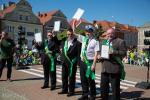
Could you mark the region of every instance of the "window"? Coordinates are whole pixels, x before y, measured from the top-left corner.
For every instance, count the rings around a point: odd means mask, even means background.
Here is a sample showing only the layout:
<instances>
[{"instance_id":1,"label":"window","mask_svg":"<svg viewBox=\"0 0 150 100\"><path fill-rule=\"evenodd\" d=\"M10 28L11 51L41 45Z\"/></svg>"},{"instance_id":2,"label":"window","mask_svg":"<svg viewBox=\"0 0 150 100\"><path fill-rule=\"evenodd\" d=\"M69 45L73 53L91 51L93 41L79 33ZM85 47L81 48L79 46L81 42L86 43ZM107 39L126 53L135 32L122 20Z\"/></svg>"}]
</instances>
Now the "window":
<instances>
[{"instance_id":1,"label":"window","mask_svg":"<svg viewBox=\"0 0 150 100\"><path fill-rule=\"evenodd\" d=\"M8 32L10 32L10 26L8 26L6 27Z\"/></svg>"},{"instance_id":2,"label":"window","mask_svg":"<svg viewBox=\"0 0 150 100\"><path fill-rule=\"evenodd\" d=\"M38 29L35 29L35 33L38 33Z\"/></svg>"},{"instance_id":3,"label":"window","mask_svg":"<svg viewBox=\"0 0 150 100\"><path fill-rule=\"evenodd\" d=\"M30 20L29 19L29 16L26 16L26 21Z\"/></svg>"},{"instance_id":4,"label":"window","mask_svg":"<svg viewBox=\"0 0 150 100\"><path fill-rule=\"evenodd\" d=\"M34 32L27 32L27 36L34 36Z\"/></svg>"},{"instance_id":5,"label":"window","mask_svg":"<svg viewBox=\"0 0 150 100\"><path fill-rule=\"evenodd\" d=\"M13 33L15 29L15 28L13 25L12 30Z\"/></svg>"},{"instance_id":6,"label":"window","mask_svg":"<svg viewBox=\"0 0 150 100\"><path fill-rule=\"evenodd\" d=\"M26 28L24 27L23 26L21 31L26 32Z\"/></svg>"},{"instance_id":7,"label":"window","mask_svg":"<svg viewBox=\"0 0 150 100\"><path fill-rule=\"evenodd\" d=\"M14 26L7 26L7 31L10 32L14 32L15 28Z\"/></svg>"},{"instance_id":8,"label":"window","mask_svg":"<svg viewBox=\"0 0 150 100\"><path fill-rule=\"evenodd\" d=\"M19 17L19 20L23 20L23 16L21 14Z\"/></svg>"}]
</instances>

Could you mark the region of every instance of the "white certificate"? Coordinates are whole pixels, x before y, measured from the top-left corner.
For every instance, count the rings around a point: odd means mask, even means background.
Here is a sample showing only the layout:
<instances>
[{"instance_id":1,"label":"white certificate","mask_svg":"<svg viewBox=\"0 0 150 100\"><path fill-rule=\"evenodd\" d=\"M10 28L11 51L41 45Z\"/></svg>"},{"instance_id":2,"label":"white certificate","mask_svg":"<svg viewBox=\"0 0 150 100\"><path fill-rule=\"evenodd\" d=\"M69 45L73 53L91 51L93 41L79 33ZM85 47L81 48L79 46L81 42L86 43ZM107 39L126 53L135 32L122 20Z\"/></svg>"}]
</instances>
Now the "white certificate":
<instances>
[{"instance_id":1,"label":"white certificate","mask_svg":"<svg viewBox=\"0 0 150 100\"><path fill-rule=\"evenodd\" d=\"M109 59L109 46L105 45L102 45L101 52L101 57L107 59Z\"/></svg>"},{"instance_id":2,"label":"white certificate","mask_svg":"<svg viewBox=\"0 0 150 100\"><path fill-rule=\"evenodd\" d=\"M42 42L42 33L35 33L35 41L38 42Z\"/></svg>"},{"instance_id":3,"label":"white certificate","mask_svg":"<svg viewBox=\"0 0 150 100\"><path fill-rule=\"evenodd\" d=\"M60 23L62 22L58 21L55 21L54 24L54 31L59 31L60 29Z\"/></svg>"},{"instance_id":4,"label":"white certificate","mask_svg":"<svg viewBox=\"0 0 150 100\"><path fill-rule=\"evenodd\" d=\"M75 14L74 13L73 19L75 19L79 20L83 14L84 12L84 10L80 8L78 8Z\"/></svg>"}]
</instances>

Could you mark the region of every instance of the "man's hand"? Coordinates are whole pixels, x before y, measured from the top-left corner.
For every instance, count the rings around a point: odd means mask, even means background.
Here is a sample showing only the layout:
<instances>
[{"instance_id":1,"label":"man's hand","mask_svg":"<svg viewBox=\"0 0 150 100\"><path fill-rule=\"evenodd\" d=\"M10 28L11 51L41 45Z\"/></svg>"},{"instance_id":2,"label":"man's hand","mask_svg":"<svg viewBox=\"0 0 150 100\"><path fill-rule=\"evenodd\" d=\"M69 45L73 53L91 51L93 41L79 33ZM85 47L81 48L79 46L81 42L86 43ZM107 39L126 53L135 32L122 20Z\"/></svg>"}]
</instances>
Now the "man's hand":
<instances>
[{"instance_id":1,"label":"man's hand","mask_svg":"<svg viewBox=\"0 0 150 100\"><path fill-rule=\"evenodd\" d=\"M35 47L39 46L43 43L39 42L36 42L35 45Z\"/></svg>"},{"instance_id":2,"label":"man's hand","mask_svg":"<svg viewBox=\"0 0 150 100\"><path fill-rule=\"evenodd\" d=\"M60 48L60 52L62 53L62 48Z\"/></svg>"},{"instance_id":3,"label":"man's hand","mask_svg":"<svg viewBox=\"0 0 150 100\"><path fill-rule=\"evenodd\" d=\"M41 42L37 42L38 45L41 45L43 43Z\"/></svg>"},{"instance_id":4,"label":"man's hand","mask_svg":"<svg viewBox=\"0 0 150 100\"><path fill-rule=\"evenodd\" d=\"M100 52L97 56L97 59L101 59L101 57Z\"/></svg>"},{"instance_id":5,"label":"man's hand","mask_svg":"<svg viewBox=\"0 0 150 100\"><path fill-rule=\"evenodd\" d=\"M109 54L113 54L114 50L113 52L113 48L110 48L109 50Z\"/></svg>"},{"instance_id":6,"label":"man's hand","mask_svg":"<svg viewBox=\"0 0 150 100\"><path fill-rule=\"evenodd\" d=\"M2 35L0 40L2 40L6 38L4 37L6 36Z\"/></svg>"},{"instance_id":7,"label":"man's hand","mask_svg":"<svg viewBox=\"0 0 150 100\"><path fill-rule=\"evenodd\" d=\"M95 71L95 65L92 65L91 67L91 71Z\"/></svg>"}]
</instances>

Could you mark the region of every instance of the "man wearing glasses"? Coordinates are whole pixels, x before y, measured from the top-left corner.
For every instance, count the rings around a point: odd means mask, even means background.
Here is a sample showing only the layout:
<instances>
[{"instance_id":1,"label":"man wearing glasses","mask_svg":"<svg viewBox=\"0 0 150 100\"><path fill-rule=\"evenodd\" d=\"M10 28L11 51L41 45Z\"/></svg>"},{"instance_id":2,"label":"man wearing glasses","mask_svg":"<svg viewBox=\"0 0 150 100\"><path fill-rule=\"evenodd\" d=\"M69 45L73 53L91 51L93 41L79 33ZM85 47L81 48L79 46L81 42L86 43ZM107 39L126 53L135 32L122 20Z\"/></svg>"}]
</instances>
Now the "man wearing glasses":
<instances>
[{"instance_id":1,"label":"man wearing glasses","mask_svg":"<svg viewBox=\"0 0 150 100\"><path fill-rule=\"evenodd\" d=\"M44 89L49 87L49 75L50 73L51 85L51 90L54 90L56 87L56 53L58 53L59 49L57 37L55 36L53 31L48 31L47 34L47 40L43 41L45 42L40 43L36 43L36 48L40 51L41 57L41 62L43 66L44 74L44 85L40 88Z\"/></svg>"},{"instance_id":2,"label":"man wearing glasses","mask_svg":"<svg viewBox=\"0 0 150 100\"><path fill-rule=\"evenodd\" d=\"M107 37L108 38L102 41L101 52L102 69L101 76L101 84L100 82L101 88L101 94L102 100L108 100L109 94L109 83L111 83L112 91L112 100L120 100L120 80L123 80L125 78L125 74L124 67L122 63L122 59L126 54L126 50L127 52L125 41L117 37L116 30L113 28L109 28L106 33ZM108 48L108 53L105 54L105 56L103 56L103 48L109 47ZM107 51L106 48L104 52L106 52Z\"/></svg>"}]
</instances>

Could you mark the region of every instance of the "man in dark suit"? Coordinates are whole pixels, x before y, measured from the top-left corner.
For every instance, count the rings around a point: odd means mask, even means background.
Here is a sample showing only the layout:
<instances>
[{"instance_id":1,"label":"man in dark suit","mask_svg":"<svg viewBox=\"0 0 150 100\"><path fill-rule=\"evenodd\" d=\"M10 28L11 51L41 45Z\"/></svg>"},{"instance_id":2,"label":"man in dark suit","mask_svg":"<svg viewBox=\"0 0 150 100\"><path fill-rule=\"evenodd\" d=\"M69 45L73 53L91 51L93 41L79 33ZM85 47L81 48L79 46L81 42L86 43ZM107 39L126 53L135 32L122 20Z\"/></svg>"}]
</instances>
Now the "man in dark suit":
<instances>
[{"instance_id":1,"label":"man in dark suit","mask_svg":"<svg viewBox=\"0 0 150 100\"><path fill-rule=\"evenodd\" d=\"M72 28L69 28L67 31L67 37L66 41L62 44L62 91L57 94L67 94L67 96L71 96L74 95L75 87L75 79L76 81L75 75L76 77L77 63L78 59L77 57L79 52L78 48L82 45L77 41L77 38L75 38L75 34L74 36ZM68 82L68 78L69 80L69 85ZM69 87L69 92L68 90Z\"/></svg>"},{"instance_id":2,"label":"man in dark suit","mask_svg":"<svg viewBox=\"0 0 150 100\"><path fill-rule=\"evenodd\" d=\"M56 87L56 53L58 53L59 49L58 42L57 38L52 31L48 31L47 34L47 40L46 40L41 43L37 43L35 44L37 49L38 49L41 55L41 62L43 66L44 74L44 85L40 88L44 89L49 87L49 75L50 73L51 85L51 90L54 90Z\"/></svg>"},{"instance_id":3,"label":"man in dark suit","mask_svg":"<svg viewBox=\"0 0 150 100\"><path fill-rule=\"evenodd\" d=\"M115 30L116 32L116 30L112 28L107 30L107 35L108 39L104 40L103 39L102 45L106 45L109 46L109 58L102 58L101 56L102 64L101 81L101 94L102 100L108 100L109 88L109 83L111 83L112 91L112 100L120 100L120 80L123 79L124 79L125 75L124 67L122 63L122 59L126 54L127 49L126 46L125 41L119 38L118 39ZM101 53L102 55L102 50Z\"/></svg>"}]
</instances>

